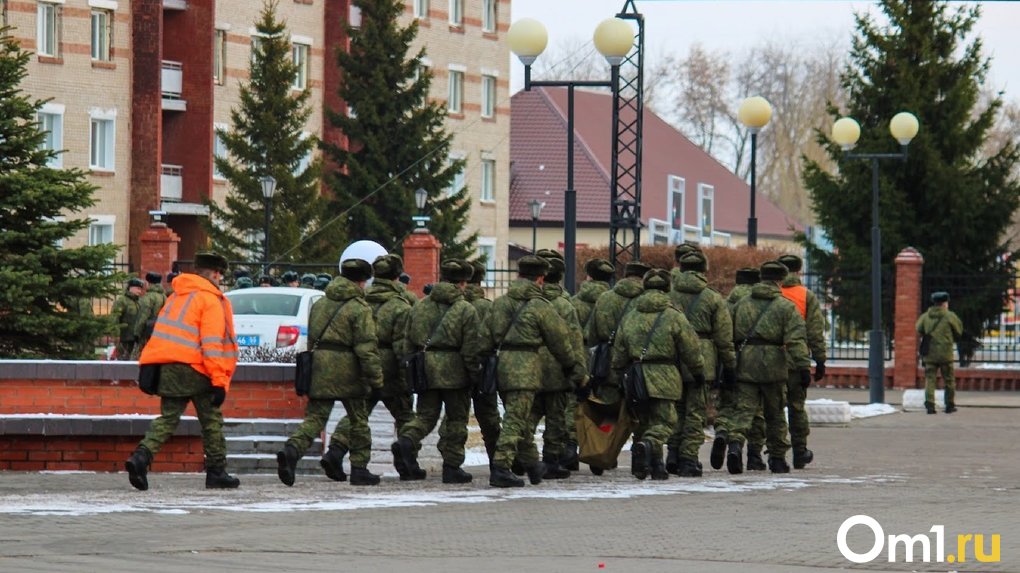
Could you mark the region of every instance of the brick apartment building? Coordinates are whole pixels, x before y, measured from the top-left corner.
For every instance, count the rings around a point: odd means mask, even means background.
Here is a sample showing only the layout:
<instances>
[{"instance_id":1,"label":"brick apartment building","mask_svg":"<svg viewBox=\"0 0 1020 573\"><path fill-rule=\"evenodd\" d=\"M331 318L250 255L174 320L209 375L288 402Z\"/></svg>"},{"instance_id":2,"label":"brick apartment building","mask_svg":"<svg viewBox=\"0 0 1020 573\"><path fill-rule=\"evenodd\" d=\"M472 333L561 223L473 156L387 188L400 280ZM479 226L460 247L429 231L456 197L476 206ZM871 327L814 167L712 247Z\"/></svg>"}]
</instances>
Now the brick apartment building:
<instances>
[{"instance_id":1,"label":"brick apartment building","mask_svg":"<svg viewBox=\"0 0 1020 573\"><path fill-rule=\"evenodd\" d=\"M22 87L35 98L50 100L38 114L42 128L48 131L47 146L66 151L53 161L59 166L86 169L90 181L99 187L96 204L85 213L93 222L88 231L67 245L110 243L121 245L133 271L140 272L140 236L151 222L149 211L166 211L168 226L182 238L178 257L188 260L203 243L202 220L207 214L202 199L223 200L228 186L214 171L213 155L223 152L214 128L229 127L229 111L238 104L240 82L247 80L256 20L263 4L257 0L1 0L4 20L25 48L35 52ZM479 231L481 247L496 265L506 252L509 178L509 54L503 39L509 26L510 0L407 0L401 25L417 19L421 27L414 51L424 45L434 79L430 98L448 104L447 129L454 134L453 156L467 159L467 166L455 185L468 185L473 203L468 232ZM326 125L325 110L343 108L336 94L339 73L333 54L347 43L341 22L361 20L349 0L279 0L278 17L287 23L295 59L301 70L294 80L295 89L310 89L312 113L305 127L306 133L337 142L341 135Z\"/></svg>"}]
</instances>

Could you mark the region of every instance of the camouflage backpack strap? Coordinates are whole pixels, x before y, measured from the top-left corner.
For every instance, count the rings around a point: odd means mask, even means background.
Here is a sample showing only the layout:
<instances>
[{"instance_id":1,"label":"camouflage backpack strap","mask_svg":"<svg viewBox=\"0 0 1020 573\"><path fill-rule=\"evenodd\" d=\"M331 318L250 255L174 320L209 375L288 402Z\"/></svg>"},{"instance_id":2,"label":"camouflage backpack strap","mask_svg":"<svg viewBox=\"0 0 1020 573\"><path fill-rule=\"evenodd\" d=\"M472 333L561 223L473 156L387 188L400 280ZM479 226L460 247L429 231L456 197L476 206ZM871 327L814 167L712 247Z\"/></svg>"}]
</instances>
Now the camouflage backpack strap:
<instances>
[{"instance_id":1,"label":"camouflage backpack strap","mask_svg":"<svg viewBox=\"0 0 1020 573\"><path fill-rule=\"evenodd\" d=\"M532 299L528 299L515 311L507 328L502 335L496 349L495 354L498 356L507 336L512 329L521 313L528 305Z\"/></svg>"},{"instance_id":2,"label":"camouflage backpack strap","mask_svg":"<svg viewBox=\"0 0 1020 573\"><path fill-rule=\"evenodd\" d=\"M692 324L693 327L693 321L694 313L697 308L700 301L706 289L702 289L693 300L688 308L684 309L684 314L691 318ZM699 336L703 335L699 332Z\"/></svg>"},{"instance_id":3,"label":"camouflage backpack strap","mask_svg":"<svg viewBox=\"0 0 1020 573\"><path fill-rule=\"evenodd\" d=\"M616 327L612 331L609 338L608 343L611 347L613 345L614 341L623 319L625 317L630 306L634 301L638 297L632 297L627 302L621 315Z\"/></svg>"},{"instance_id":4,"label":"camouflage backpack strap","mask_svg":"<svg viewBox=\"0 0 1020 573\"><path fill-rule=\"evenodd\" d=\"M770 301L764 308L753 323L751 328L741 342L737 345L736 353L739 363L739 357L741 352L748 342L754 335L755 332L762 319L767 313L772 305L779 297L770 300ZM751 300L748 298L744 300Z\"/></svg>"},{"instance_id":5,"label":"camouflage backpack strap","mask_svg":"<svg viewBox=\"0 0 1020 573\"><path fill-rule=\"evenodd\" d=\"M310 350L314 351L318 347L322 337L328 329L331 324L348 302L354 299L349 299L341 304L339 306L327 322L316 338Z\"/></svg>"},{"instance_id":6,"label":"camouflage backpack strap","mask_svg":"<svg viewBox=\"0 0 1020 573\"><path fill-rule=\"evenodd\" d=\"M430 345L432 339L438 331L441 326L446 315L454 305L450 303L442 313L431 333L426 340L423 347L422 351L426 351Z\"/></svg>"},{"instance_id":7,"label":"camouflage backpack strap","mask_svg":"<svg viewBox=\"0 0 1020 573\"><path fill-rule=\"evenodd\" d=\"M639 357L638 362L642 362L647 352L653 335L662 318L665 313L663 309L657 316L648 332Z\"/></svg>"}]
</instances>

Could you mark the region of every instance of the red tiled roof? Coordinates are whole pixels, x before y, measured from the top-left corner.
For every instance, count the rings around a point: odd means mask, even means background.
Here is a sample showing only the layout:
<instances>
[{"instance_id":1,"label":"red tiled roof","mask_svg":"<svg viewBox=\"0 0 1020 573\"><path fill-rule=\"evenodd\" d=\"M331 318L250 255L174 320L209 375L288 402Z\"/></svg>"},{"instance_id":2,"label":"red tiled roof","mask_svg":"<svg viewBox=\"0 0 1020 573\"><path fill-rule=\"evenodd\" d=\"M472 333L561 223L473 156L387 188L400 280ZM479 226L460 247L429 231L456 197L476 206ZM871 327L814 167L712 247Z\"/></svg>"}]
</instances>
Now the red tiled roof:
<instances>
[{"instance_id":1,"label":"red tiled roof","mask_svg":"<svg viewBox=\"0 0 1020 573\"><path fill-rule=\"evenodd\" d=\"M683 177L686 183L685 204L685 224L696 225L698 183L714 186L715 229L745 235L749 210L749 185L652 112L645 109L644 124L641 217L646 226L649 218L669 220L667 188L669 175ZM534 199L547 202L540 219L544 222L563 222L563 192L566 187L566 128L567 90L563 88L538 88L514 94L511 104L511 157L510 222L531 222L529 202ZM610 214L611 116L612 100L608 93L576 90L575 95L574 187L577 192L577 221L580 226L608 226ZM756 210L760 235L786 237L792 234L790 228L801 229L799 224L759 193Z\"/></svg>"}]
</instances>

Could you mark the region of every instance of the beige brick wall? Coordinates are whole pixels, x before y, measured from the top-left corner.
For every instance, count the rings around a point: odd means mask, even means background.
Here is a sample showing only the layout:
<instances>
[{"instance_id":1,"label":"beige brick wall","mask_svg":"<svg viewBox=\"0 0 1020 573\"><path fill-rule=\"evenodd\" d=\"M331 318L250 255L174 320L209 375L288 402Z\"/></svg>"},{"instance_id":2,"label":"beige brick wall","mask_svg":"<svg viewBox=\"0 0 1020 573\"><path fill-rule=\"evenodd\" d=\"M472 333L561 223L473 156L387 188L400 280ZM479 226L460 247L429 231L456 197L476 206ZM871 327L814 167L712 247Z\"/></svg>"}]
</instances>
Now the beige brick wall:
<instances>
[{"instance_id":1,"label":"beige brick wall","mask_svg":"<svg viewBox=\"0 0 1020 573\"><path fill-rule=\"evenodd\" d=\"M90 0L66 0L60 7L60 58L32 57L22 88L35 99L50 99L52 104L64 105L63 126L63 167L89 170L90 144L90 112L115 113L114 170L107 172L94 171L87 179L100 188L94 196L98 203L85 212L114 222L114 242L123 246L127 243L128 205L130 170L131 71L130 66L131 27L131 0L92 3L100 7L115 6L112 36L112 62L93 63L91 53ZM37 2L29 0L8 3L8 23L15 27L14 34L27 50L36 51ZM83 233L64 243L70 248L86 244L87 234Z\"/></svg>"}]
</instances>

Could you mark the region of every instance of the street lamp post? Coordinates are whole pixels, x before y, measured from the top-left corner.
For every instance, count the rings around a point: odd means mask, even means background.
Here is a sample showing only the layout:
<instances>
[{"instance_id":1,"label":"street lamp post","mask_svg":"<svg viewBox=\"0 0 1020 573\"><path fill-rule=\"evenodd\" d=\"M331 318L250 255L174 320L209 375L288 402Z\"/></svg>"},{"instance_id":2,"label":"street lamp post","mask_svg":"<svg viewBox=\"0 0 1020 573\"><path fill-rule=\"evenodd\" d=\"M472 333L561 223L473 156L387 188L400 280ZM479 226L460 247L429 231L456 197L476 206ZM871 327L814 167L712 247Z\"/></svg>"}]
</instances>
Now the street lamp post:
<instances>
[{"instance_id":1,"label":"street lamp post","mask_svg":"<svg viewBox=\"0 0 1020 573\"><path fill-rule=\"evenodd\" d=\"M277 183L274 177L270 175L264 175L260 180L263 196L265 200L265 215L264 230L263 253L264 265L263 274L269 275L270 251L270 227L271 221L272 199L275 193Z\"/></svg>"},{"instance_id":2,"label":"street lamp post","mask_svg":"<svg viewBox=\"0 0 1020 573\"><path fill-rule=\"evenodd\" d=\"M756 198L756 153L758 132L770 121L772 110L768 101L760 96L752 96L744 99L739 106L738 115L740 122L749 128L751 137L750 207L747 229L747 241L749 246L757 247L757 219L755 214Z\"/></svg>"},{"instance_id":3,"label":"street lamp post","mask_svg":"<svg viewBox=\"0 0 1020 573\"><path fill-rule=\"evenodd\" d=\"M536 198L527 203L529 204L532 220L532 253L535 254L537 247L537 225L541 212L545 205L545 202L538 201Z\"/></svg>"},{"instance_id":4,"label":"street lamp post","mask_svg":"<svg viewBox=\"0 0 1020 573\"><path fill-rule=\"evenodd\" d=\"M609 87L612 91L614 98L618 89L619 66L633 46L634 32L629 23L617 18L609 18L601 22L594 32L593 41L597 49L606 59L612 68L610 81L584 80L553 80L531 81L531 66L547 45L548 37L544 25L534 19L524 18L514 23L508 31L507 40L511 49L525 66L525 91L530 91L532 87L566 87L568 95L567 112L567 183L564 195L564 238L565 286L569 293L574 294L576 279L576 191L574 187L574 90L578 87Z\"/></svg>"},{"instance_id":5,"label":"street lamp post","mask_svg":"<svg viewBox=\"0 0 1020 573\"><path fill-rule=\"evenodd\" d=\"M893 117L890 123L890 132L902 147L899 153L850 153L860 136L860 126L854 119L847 117L837 120L832 127L832 139L842 147L844 159L857 159L870 161L872 170L871 286L872 296L872 329L869 335L869 364L868 368L870 403L884 403L884 345L881 315L881 240L879 224L879 160L884 159L896 159L902 161L907 159L908 145L918 132L919 127L917 118L909 112L900 112Z\"/></svg>"},{"instance_id":6,"label":"street lamp post","mask_svg":"<svg viewBox=\"0 0 1020 573\"><path fill-rule=\"evenodd\" d=\"M428 233L426 224L430 221L430 217L424 215L424 211L426 206L428 195L426 190L422 188L418 188L414 193L415 204L417 208L418 212L417 216L412 217L412 221L416 223L415 233Z\"/></svg>"}]
</instances>

